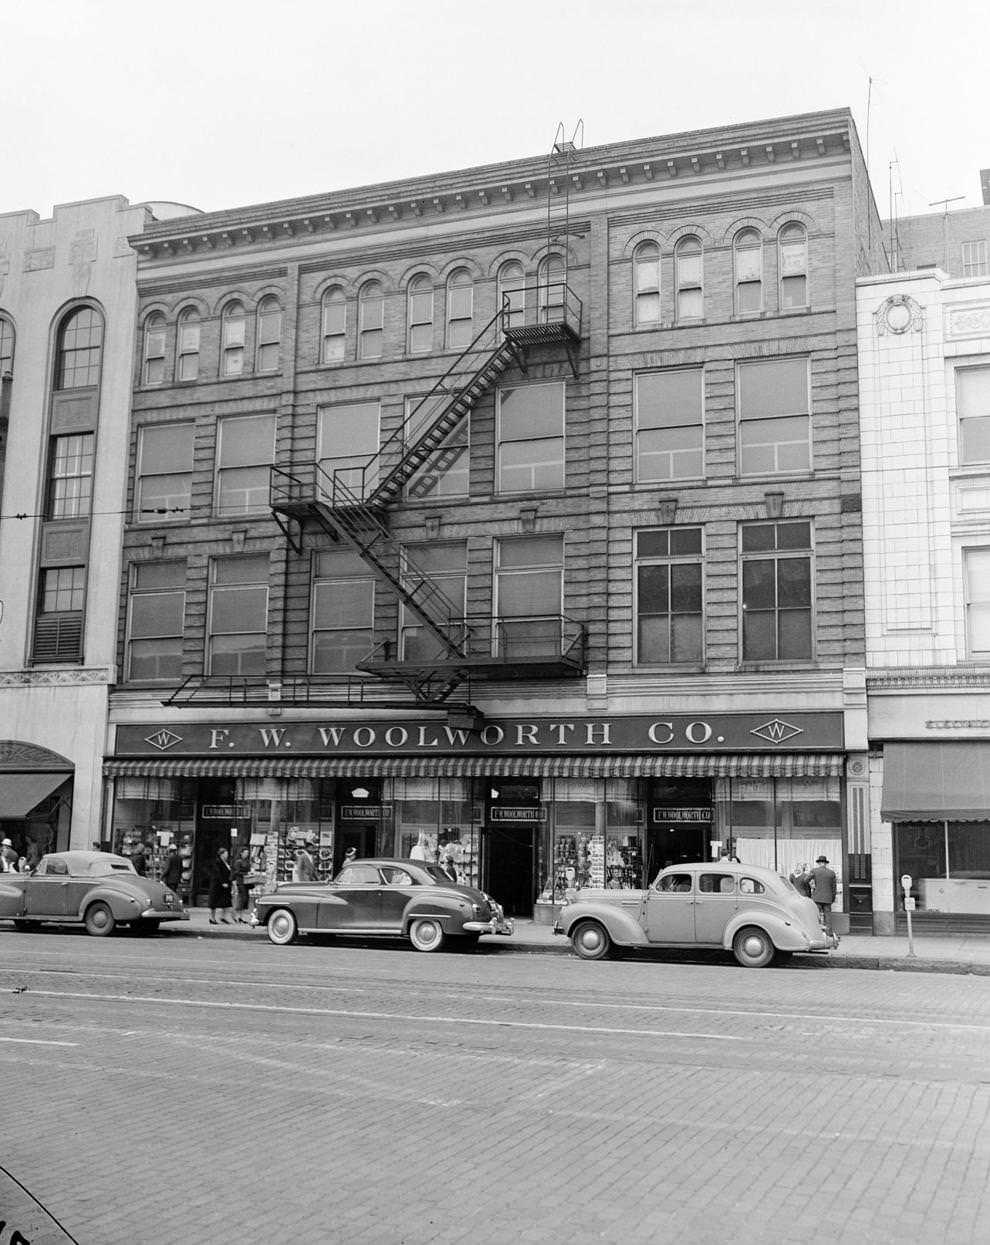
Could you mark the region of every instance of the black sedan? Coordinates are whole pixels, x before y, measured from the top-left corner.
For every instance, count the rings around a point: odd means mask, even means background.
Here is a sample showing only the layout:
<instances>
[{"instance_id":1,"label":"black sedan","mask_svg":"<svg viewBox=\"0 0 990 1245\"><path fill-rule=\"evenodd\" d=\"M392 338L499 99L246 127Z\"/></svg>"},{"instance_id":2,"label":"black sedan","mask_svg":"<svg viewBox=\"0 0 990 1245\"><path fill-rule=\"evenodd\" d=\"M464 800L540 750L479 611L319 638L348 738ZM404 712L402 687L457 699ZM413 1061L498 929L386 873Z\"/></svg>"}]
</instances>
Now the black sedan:
<instances>
[{"instance_id":1,"label":"black sedan","mask_svg":"<svg viewBox=\"0 0 990 1245\"><path fill-rule=\"evenodd\" d=\"M437 865L404 859L367 859L348 862L331 882L282 883L257 897L251 923L265 927L270 941L280 946L293 942L299 934L348 935L362 937L406 937L417 951L438 951L446 942L462 946L474 945L482 934L510 935L514 928L497 902L482 891L452 882Z\"/></svg>"}]
</instances>

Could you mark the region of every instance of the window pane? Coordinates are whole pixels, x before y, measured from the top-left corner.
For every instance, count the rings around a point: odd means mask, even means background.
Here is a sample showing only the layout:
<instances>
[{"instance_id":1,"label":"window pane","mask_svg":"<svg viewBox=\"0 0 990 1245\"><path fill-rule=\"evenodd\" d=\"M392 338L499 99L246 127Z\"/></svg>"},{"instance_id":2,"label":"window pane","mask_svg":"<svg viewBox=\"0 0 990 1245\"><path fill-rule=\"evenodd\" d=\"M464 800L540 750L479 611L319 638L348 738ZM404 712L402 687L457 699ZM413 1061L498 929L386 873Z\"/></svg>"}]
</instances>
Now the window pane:
<instances>
[{"instance_id":1,"label":"window pane","mask_svg":"<svg viewBox=\"0 0 990 1245\"><path fill-rule=\"evenodd\" d=\"M134 594L131 599L131 638L147 638L159 636L182 636L185 598L183 592L148 592Z\"/></svg>"},{"instance_id":2,"label":"window pane","mask_svg":"<svg viewBox=\"0 0 990 1245\"><path fill-rule=\"evenodd\" d=\"M268 465L272 462L274 449L275 419L274 415L226 418L220 422L220 444L218 461L221 467L233 467L263 463Z\"/></svg>"},{"instance_id":3,"label":"window pane","mask_svg":"<svg viewBox=\"0 0 990 1245\"><path fill-rule=\"evenodd\" d=\"M636 378L637 421L639 427L669 427L700 422L702 414L703 388L703 371L699 368L661 372L641 373Z\"/></svg>"},{"instance_id":4,"label":"window pane","mask_svg":"<svg viewBox=\"0 0 990 1245\"><path fill-rule=\"evenodd\" d=\"M529 385L517 388L503 388L499 390L500 437L504 440L522 439L529 437L561 435L563 431L564 384L555 383L543 385Z\"/></svg>"},{"instance_id":5,"label":"window pane","mask_svg":"<svg viewBox=\"0 0 990 1245\"><path fill-rule=\"evenodd\" d=\"M133 581L135 589L144 590L158 588L183 587L185 583L185 564L181 562L164 562L154 561L145 563L132 564Z\"/></svg>"},{"instance_id":6,"label":"window pane","mask_svg":"<svg viewBox=\"0 0 990 1245\"><path fill-rule=\"evenodd\" d=\"M527 566L560 566L562 562L563 546L560 536L551 535L517 540L505 540L499 544L499 569Z\"/></svg>"},{"instance_id":7,"label":"window pane","mask_svg":"<svg viewBox=\"0 0 990 1245\"><path fill-rule=\"evenodd\" d=\"M666 664L670 659L670 636L671 630L670 617L667 613L662 615L641 616L639 620L637 651L637 658L640 664Z\"/></svg>"},{"instance_id":8,"label":"window pane","mask_svg":"<svg viewBox=\"0 0 990 1245\"><path fill-rule=\"evenodd\" d=\"M314 624L321 629L358 626L368 626L372 617L374 594L374 583L372 579L362 580L338 580L314 584Z\"/></svg>"},{"instance_id":9,"label":"window pane","mask_svg":"<svg viewBox=\"0 0 990 1245\"><path fill-rule=\"evenodd\" d=\"M638 606L641 613L648 613L668 612L669 604L670 568L667 564L641 566L638 570Z\"/></svg>"},{"instance_id":10,"label":"window pane","mask_svg":"<svg viewBox=\"0 0 990 1245\"><path fill-rule=\"evenodd\" d=\"M776 605L776 589L773 559L751 560L743 563L743 610L771 609Z\"/></svg>"},{"instance_id":11,"label":"window pane","mask_svg":"<svg viewBox=\"0 0 990 1245\"><path fill-rule=\"evenodd\" d=\"M811 622L809 610L780 610L780 659L804 660L811 657Z\"/></svg>"},{"instance_id":12,"label":"window pane","mask_svg":"<svg viewBox=\"0 0 990 1245\"><path fill-rule=\"evenodd\" d=\"M247 584L268 583L269 560L267 556L255 556L239 558L224 558L216 560L213 564L213 582L217 584Z\"/></svg>"},{"instance_id":13,"label":"window pane","mask_svg":"<svg viewBox=\"0 0 990 1245\"><path fill-rule=\"evenodd\" d=\"M703 652L703 622L701 613L695 614L676 614L671 617L671 627L672 631L670 661L677 663L702 661Z\"/></svg>"},{"instance_id":14,"label":"window pane","mask_svg":"<svg viewBox=\"0 0 990 1245\"><path fill-rule=\"evenodd\" d=\"M806 358L794 358L742 363L738 369L739 401L740 416L744 419L778 417L807 413L809 409L808 378L808 362Z\"/></svg>"},{"instance_id":15,"label":"window pane","mask_svg":"<svg viewBox=\"0 0 990 1245\"><path fill-rule=\"evenodd\" d=\"M558 569L501 572L499 582L499 614L503 616L522 617L545 615L559 615L561 607L561 574Z\"/></svg>"},{"instance_id":16,"label":"window pane","mask_svg":"<svg viewBox=\"0 0 990 1245\"><path fill-rule=\"evenodd\" d=\"M212 621L211 630L213 635L265 631L268 594L267 585L214 587L212 597Z\"/></svg>"},{"instance_id":17,"label":"window pane","mask_svg":"<svg viewBox=\"0 0 990 1245\"><path fill-rule=\"evenodd\" d=\"M543 439L503 444L499 452L499 492L543 491L562 488L564 480L563 469L563 443L561 438Z\"/></svg>"},{"instance_id":18,"label":"window pane","mask_svg":"<svg viewBox=\"0 0 990 1245\"><path fill-rule=\"evenodd\" d=\"M182 674L182 637L162 637L146 640L132 640L129 649L129 679L137 681L162 681L179 682Z\"/></svg>"},{"instance_id":19,"label":"window pane","mask_svg":"<svg viewBox=\"0 0 990 1245\"><path fill-rule=\"evenodd\" d=\"M265 635L230 634L212 638L211 647L210 674L220 676L260 675L265 673Z\"/></svg>"}]
</instances>

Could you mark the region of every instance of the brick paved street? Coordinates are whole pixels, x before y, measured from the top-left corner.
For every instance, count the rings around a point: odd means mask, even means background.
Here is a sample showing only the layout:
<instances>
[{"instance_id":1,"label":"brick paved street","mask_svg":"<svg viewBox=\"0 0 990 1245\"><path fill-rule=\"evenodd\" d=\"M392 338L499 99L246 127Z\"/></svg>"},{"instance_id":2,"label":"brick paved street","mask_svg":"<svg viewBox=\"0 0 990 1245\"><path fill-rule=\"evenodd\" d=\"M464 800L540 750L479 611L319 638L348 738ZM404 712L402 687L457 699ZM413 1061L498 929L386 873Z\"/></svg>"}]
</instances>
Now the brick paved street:
<instances>
[{"instance_id":1,"label":"brick paved street","mask_svg":"<svg viewBox=\"0 0 990 1245\"><path fill-rule=\"evenodd\" d=\"M499 954L422 956L408 950L189 940L88 939L80 934L23 935L0 932L0 1071L3 1122L0 1162L84 1245L164 1245L169 1242L428 1245L495 1240L571 1245L676 1241L691 1245L789 1245L793 1241L970 1245L985 1238L990 1170L990 978L831 970L824 964L758 973L727 965L640 961L588 964L566 956Z\"/></svg>"}]
</instances>

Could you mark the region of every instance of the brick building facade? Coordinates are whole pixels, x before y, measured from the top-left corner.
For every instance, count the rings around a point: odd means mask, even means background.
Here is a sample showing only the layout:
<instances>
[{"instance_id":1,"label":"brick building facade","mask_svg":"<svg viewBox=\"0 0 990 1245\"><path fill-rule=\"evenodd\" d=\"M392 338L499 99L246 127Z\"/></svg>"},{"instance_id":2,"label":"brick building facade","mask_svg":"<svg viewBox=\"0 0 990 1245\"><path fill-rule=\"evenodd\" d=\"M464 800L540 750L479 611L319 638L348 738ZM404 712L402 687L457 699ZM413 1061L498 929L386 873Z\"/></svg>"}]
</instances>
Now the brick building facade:
<instances>
[{"instance_id":1,"label":"brick building facade","mask_svg":"<svg viewBox=\"0 0 990 1245\"><path fill-rule=\"evenodd\" d=\"M369 853L446 852L517 914L547 915L568 884L635 885L661 865L732 846L744 858L788 871L822 853L842 872L844 909L870 910L855 279L885 269L882 233L850 113L837 111L579 150L563 142L543 157L151 225L131 241L138 253L138 314L120 612L119 681L112 695L107 838L126 851L138 840L184 850L194 896L219 845L264 846L270 872L285 871L295 841L311 841L326 873L350 845Z\"/></svg>"}]
</instances>

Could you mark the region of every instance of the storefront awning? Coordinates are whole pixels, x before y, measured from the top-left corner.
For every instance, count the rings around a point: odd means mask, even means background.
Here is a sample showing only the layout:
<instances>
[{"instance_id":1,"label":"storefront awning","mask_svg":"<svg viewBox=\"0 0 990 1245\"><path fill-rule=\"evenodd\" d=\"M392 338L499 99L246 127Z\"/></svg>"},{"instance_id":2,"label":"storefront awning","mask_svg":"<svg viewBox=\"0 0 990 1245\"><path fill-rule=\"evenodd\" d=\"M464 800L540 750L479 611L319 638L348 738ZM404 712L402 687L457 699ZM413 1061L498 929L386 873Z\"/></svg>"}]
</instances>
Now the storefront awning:
<instances>
[{"instance_id":1,"label":"storefront awning","mask_svg":"<svg viewBox=\"0 0 990 1245\"><path fill-rule=\"evenodd\" d=\"M843 773L844 754L773 753L769 754L612 754L571 756L539 755L344 757L189 757L110 759L104 763L104 775L110 777L246 777L317 778L410 777L440 775L446 778L469 777L522 777L631 778L660 776L765 778L774 777L833 777Z\"/></svg>"},{"instance_id":2,"label":"storefront awning","mask_svg":"<svg viewBox=\"0 0 990 1245\"><path fill-rule=\"evenodd\" d=\"M884 773L881 818L893 822L920 821L967 821L990 820L990 743L973 742L919 743L887 743L884 748Z\"/></svg>"},{"instance_id":3,"label":"storefront awning","mask_svg":"<svg viewBox=\"0 0 990 1245\"><path fill-rule=\"evenodd\" d=\"M0 773L0 815L5 819L23 819L43 800L66 781L71 775L67 773Z\"/></svg>"}]
</instances>

